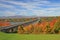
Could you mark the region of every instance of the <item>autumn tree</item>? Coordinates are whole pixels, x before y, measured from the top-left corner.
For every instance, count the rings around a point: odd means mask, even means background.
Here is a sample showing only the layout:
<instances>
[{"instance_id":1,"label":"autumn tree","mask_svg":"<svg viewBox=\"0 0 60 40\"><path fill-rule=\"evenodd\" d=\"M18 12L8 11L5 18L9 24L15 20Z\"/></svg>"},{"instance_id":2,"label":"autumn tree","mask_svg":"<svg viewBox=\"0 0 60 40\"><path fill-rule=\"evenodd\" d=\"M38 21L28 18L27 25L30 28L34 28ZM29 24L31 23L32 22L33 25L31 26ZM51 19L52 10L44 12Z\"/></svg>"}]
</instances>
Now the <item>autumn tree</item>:
<instances>
[{"instance_id":1,"label":"autumn tree","mask_svg":"<svg viewBox=\"0 0 60 40\"><path fill-rule=\"evenodd\" d=\"M53 32L54 31L56 33L58 33L60 29L60 19L58 19L54 26Z\"/></svg>"}]
</instances>

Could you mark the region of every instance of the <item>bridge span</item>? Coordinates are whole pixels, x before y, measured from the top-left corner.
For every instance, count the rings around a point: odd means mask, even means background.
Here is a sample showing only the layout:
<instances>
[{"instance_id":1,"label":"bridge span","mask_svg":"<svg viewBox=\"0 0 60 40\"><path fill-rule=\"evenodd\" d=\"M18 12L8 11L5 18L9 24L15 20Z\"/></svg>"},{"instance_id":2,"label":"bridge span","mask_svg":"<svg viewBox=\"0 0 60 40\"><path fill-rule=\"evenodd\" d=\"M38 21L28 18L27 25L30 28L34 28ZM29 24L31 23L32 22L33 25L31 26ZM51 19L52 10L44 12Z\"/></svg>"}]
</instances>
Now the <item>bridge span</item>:
<instances>
[{"instance_id":1,"label":"bridge span","mask_svg":"<svg viewBox=\"0 0 60 40\"><path fill-rule=\"evenodd\" d=\"M21 23L17 24L19 23L9 26L6 27L2 27L1 26L0 31L8 33L12 33L17 32L19 26L23 31L24 29L22 28L31 24L37 23L41 20L40 19L36 19L28 22Z\"/></svg>"}]
</instances>

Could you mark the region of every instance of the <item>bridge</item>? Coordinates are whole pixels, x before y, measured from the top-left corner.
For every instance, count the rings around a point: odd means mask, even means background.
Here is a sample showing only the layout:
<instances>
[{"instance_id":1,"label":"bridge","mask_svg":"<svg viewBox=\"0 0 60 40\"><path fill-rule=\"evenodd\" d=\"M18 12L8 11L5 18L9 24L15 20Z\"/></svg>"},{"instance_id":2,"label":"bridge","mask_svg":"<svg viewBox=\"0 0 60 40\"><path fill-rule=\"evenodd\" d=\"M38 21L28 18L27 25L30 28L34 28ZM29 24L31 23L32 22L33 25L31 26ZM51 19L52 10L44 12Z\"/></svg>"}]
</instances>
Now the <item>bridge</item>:
<instances>
[{"instance_id":1,"label":"bridge","mask_svg":"<svg viewBox=\"0 0 60 40\"><path fill-rule=\"evenodd\" d=\"M6 27L2 27L1 26L0 31L8 33L13 33L17 32L19 26L23 31L24 29L22 28L31 24L37 23L41 20L40 19L36 19L28 22L20 23L19 23L12 25Z\"/></svg>"}]
</instances>

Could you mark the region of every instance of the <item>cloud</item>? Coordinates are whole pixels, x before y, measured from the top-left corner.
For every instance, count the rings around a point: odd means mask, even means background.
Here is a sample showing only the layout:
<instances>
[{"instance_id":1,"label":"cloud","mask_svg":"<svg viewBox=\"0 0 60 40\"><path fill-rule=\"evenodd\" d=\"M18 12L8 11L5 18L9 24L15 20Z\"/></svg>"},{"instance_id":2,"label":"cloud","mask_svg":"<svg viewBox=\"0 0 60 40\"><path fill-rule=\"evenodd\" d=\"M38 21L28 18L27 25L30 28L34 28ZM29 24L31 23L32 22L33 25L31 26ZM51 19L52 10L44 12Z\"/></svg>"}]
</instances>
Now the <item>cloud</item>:
<instances>
[{"instance_id":1,"label":"cloud","mask_svg":"<svg viewBox=\"0 0 60 40\"><path fill-rule=\"evenodd\" d=\"M9 11L3 11L5 12L1 11L0 12L0 16L14 16L17 15L13 12Z\"/></svg>"},{"instance_id":2,"label":"cloud","mask_svg":"<svg viewBox=\"0 0 60 40\"><path fill-rule=\"evenodd\" d=\"M33 13L38 16L59 16L60 14L60 7L56 8L58 7L54 8L44 8L40 10L35 9L37 10L32 10Z\"/></svg>"},{"instance_id":3,"label":"cloud","mask_svg":"<svg viewBox=\"0 0 60 40\"><path fill-rule=\"evenodd\" d=\"M2 2L4 2L9 3L14 5L1 4L0 3L0 7L4 7L9 9L11 11L7 11L4 13L9 14L11 15L9 16L14 15L30 15L43 16L49 16L53 15L51 16L60 15L59 12L60 14L59 10L60 12L60 3L53 3L49 1L45 0L31 0L33 1L30 0L26 2L17 1L11 0L2 0ZM23 7L21 8L26 8L28 10L24 10L18 9L17 5L18 7L19 5L19 8ZM11 12L12 11L14 12ZM51 15L51 13L52 13L52 14ZM6 16L7 16L7 15L6 14Z\"/></svg>"},{"instance_id":4,"label":"cloud","mask_svg":"<svg viewBox=\"0 0 60 40\"><path fill-rule=\"evenodd\" d=\"M27 3L24 3L24 2L17 2L17 1L12 1L10 0L10 1L4 1L4 2L7 2L16 5L22 6L24 8L28 9L28 10L32 10L33 8L38 8L38 6L40 6L49 3L49 1L42 1L42 0L33 0L33 2L27 2ZM40 7L39 8L40 8Z\"/></svg>"},{"instance_id":5,"label":"cloud","mask_svg":"<svg viewBox=\"0 0 60 40\"><path fill-rule=\"evenodd\" d=\"M5 1L11 3L15 5L22 6L24 8L31 10L33 8L34 8L36 7L28 3L19 2L9 1Z\"/></svg>"},{"instance_id":6,"label":"cloud","mask_svg":"<svg viewBox=\"0 0 60 40\"><path fill-rule=\"evenodd\" d=\"M14 7L10 5L2 4L0 2L0 7L10 8L14 8Z\"/></svg>"}]
</instances>

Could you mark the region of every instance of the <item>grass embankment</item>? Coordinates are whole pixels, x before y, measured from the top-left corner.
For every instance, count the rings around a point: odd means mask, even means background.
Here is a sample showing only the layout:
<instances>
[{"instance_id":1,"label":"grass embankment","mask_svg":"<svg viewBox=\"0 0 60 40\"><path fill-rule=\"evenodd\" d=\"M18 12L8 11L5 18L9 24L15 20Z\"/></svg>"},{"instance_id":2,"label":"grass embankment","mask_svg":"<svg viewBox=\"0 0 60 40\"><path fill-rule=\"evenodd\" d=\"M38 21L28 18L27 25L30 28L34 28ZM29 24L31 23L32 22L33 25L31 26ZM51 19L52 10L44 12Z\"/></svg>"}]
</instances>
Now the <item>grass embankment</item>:
<instances>
[{"instance_id":1,"label":"grass embankment","mask_svg":"<svg viewBox=\"0 0 60 40\"><path fill-rule=\"evenodd\" d=\"M0 31L0 40L60 40L60 34L13 34L1 33Z\"/></svg>"}]
</instances>

